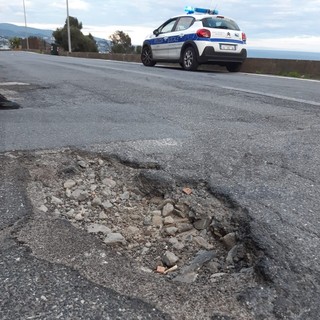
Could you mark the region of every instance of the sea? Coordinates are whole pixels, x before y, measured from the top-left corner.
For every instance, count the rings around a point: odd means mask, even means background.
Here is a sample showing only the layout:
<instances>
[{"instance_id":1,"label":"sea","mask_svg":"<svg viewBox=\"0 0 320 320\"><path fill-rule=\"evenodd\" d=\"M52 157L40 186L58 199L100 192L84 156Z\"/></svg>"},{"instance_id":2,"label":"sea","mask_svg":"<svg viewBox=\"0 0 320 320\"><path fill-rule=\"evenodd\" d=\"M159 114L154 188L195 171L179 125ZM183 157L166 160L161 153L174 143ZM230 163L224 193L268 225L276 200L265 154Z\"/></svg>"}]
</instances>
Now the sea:
<instances>
[{"instance_id":1,"label":"sea","mask_svg":"<svg viewBox=\"0 0 320 320\"><path fill-rule=\"evenodd\" d=\"M252 49L248 48L248 57L251 58L259 58L276 59L280 59L301 60L305 60L320 61L320 52L312 52L292 51L270 50L256 49Z\"/></svg>"}]
</instances>

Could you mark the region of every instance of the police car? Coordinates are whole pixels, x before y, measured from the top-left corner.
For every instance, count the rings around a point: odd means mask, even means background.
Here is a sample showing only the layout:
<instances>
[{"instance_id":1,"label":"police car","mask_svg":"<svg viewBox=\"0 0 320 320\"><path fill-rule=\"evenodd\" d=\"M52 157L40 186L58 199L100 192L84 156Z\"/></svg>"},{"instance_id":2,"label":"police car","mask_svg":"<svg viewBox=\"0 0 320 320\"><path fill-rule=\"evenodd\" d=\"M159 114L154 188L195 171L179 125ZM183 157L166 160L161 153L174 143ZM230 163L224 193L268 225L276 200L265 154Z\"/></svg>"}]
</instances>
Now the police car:
<instances>
[{"instance_id":1,"label":"police car","mask_svg":"<svg viewBox=\"0 0 320 320\"><path fill-rule=\"evenodd\" d=\"M145 40L142 47L141 60L145 66L153 66L158 62L172 62L179 63L186 70L195 71L200 64L214 64L226 67L229 72L238 72L247 56L246 43L246 35L240 29L235 21L220 14L215 10L199 8L185 7L186 14L177 16L170 19L152 32Z\"/></svg>"}]
</instances>

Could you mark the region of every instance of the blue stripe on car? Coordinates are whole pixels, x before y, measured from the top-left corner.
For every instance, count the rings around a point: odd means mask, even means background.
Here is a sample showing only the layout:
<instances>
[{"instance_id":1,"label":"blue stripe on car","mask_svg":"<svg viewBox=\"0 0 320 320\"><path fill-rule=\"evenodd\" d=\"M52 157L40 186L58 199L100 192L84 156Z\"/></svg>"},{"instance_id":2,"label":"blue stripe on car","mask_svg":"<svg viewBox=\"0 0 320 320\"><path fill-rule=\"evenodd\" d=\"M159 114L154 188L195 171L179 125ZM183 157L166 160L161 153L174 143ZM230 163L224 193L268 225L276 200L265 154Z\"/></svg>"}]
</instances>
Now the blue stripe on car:
<instances>
[{"instance_id":1,"label":"blue stripe on car","mask_svg":"<svg viewBox=\"0 0 320 320\"><path fill-rule=\"evenodd\" d=\"M241 40L238 40L226 38L201 38L199 37L195 34L187 34L182 36L175 36L167 37L165 36L147 40L146 41L149 45L166 44L170 43L174 43L185 42L189 40L197 41L216 42L232 43L239 44L244 44L245 42Z\"/></svg>"}]
</instances>

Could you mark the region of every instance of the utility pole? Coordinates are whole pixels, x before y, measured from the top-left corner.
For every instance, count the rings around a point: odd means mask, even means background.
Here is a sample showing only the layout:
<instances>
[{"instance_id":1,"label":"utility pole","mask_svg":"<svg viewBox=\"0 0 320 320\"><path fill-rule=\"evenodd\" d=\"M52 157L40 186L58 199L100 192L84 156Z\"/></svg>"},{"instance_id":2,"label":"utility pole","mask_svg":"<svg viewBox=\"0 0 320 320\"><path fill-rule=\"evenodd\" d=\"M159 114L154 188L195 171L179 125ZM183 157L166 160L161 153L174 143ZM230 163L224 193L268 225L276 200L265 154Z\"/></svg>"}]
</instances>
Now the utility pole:
<instances>
[{"instance_id":1,"label":"utility pole","mask_svg":"<svg viewBox=\"0 0 320 320\"><path fill-rule=\"evenodd\" d=\"M26 13L25 0L23 0L24 14L25 26L26 40L27 50L29 50L29 42L28 37L27 24Z\"/></svg>"},{"instance_id":2,"label":"utility pole","mask_svg":"<svg viewBox=\"0 0 320 320\"><path fill-rule=\"evenodd\" d=\"M72 50L71 49L71 39L70 30L70 26L69 11L68 0L66 0L67 14L67 25L68 41L68 50L70 54Z\"/></svg>"}]
</instances>

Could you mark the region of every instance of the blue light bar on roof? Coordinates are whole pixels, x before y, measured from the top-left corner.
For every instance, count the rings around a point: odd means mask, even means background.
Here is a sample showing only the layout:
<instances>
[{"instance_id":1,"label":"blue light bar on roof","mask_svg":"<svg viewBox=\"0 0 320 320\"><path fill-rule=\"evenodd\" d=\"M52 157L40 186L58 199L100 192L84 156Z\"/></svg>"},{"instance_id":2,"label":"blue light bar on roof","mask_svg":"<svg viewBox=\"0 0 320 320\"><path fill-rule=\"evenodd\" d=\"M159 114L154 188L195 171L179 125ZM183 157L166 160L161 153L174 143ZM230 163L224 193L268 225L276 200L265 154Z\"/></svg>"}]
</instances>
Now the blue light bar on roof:
<instances>
[{"instance_id":1,"label":"blue light bar on roof","mask_svg":"<svg viewBox=\"0 0 320 320\"><path fill-rule=\"evenodd\" d=\"M217 15L218 13L218 11L214 9L214 10L202 8L195 8L190 6L186 6L185 8L185 12L188 14L199 13L206 14L210 14Z\"/></svg>"}]
</instances>

